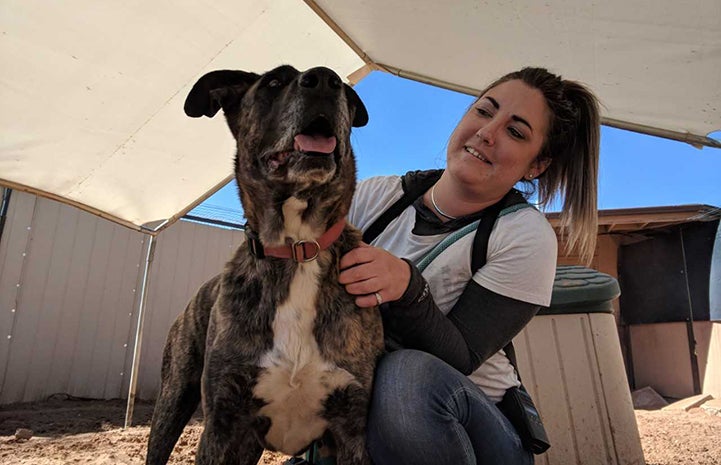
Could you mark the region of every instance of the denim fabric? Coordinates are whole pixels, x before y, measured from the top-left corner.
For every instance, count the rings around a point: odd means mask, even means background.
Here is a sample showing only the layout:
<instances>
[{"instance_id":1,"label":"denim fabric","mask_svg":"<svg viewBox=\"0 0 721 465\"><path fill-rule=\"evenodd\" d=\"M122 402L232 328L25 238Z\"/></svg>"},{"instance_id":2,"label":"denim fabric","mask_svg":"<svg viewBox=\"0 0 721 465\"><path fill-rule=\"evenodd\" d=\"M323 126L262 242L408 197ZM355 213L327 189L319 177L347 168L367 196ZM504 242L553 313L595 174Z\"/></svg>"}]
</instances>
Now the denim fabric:
<instances>
[{"instance_id":1,"label":"denim fabric","mask_svg":"<svg viewBox=\"0 0 721 465\"><path fill-rule=\"evenodd\" d=\"M524 449L513 427L488 397L464 375L441 360L424 352L413 350L399 350L383 357L377 367L372 402L368 422L368 448L375 465L522 465L534 463L533 455Z\"/></svg>"}]
</instances>

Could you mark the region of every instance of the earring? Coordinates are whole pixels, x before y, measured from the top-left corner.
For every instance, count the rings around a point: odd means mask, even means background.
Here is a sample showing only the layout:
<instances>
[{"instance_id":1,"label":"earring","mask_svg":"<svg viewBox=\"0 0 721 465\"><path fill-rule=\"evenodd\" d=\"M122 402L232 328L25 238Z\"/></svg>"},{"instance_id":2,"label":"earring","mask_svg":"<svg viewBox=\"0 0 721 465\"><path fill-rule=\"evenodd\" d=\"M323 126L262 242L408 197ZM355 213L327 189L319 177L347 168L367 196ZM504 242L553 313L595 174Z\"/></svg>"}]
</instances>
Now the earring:
<instances>
[{"instance_id":1,"label":"earring","mask_svg":"<svg viewBox=\"0 0 721 465\"><path fill-rule=\"evenodd\" d=\"M528 180L533 180L534 176L534 174L533 173L529 173L528 178Z\"/></svg>"}]
</instances>

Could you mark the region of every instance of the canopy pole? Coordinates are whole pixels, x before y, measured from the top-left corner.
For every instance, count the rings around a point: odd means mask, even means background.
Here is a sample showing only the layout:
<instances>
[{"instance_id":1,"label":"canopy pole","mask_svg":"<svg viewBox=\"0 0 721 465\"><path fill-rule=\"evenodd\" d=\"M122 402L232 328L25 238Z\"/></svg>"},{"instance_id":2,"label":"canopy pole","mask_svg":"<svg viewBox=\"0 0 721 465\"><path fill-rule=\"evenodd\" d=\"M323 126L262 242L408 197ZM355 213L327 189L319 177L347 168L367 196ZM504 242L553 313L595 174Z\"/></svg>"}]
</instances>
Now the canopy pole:
<instances>
[{"instance_id":1,"label":"canopy pole","mask_svg":"<svg viewBox=\"0 0 721 465\"><path fill-rule=\"evenodd\" d=\"M705 146L713 148L721 148L721 141L708 137L685 132L673 131L620 120L605 117L601 119L601 123L607 126L630 131L654 136L678 141L687 143L698 149L702 149Z\"/></svg>"},{"instance_id":2,"label":"canopy pole","mask_svg":"<svg viewBox=\"0 0 721 465\"><path fill-rule=\"evenodd\" d=\"M147 290L149 281L150 269L151 264L154 258L154 252L156 243L156 239L154 235L149 235L149 239L146 256L140 297L139 302L133 357L126 410L124 428L131 426L137 387L137 377L139 368L145 313L145 309L147 298Z\"/></svg>"},{"instance_id":3,"label":"canopy pole","mask_svg":"<svg viewBox=\"0 0 721 465\"><path fill-rule=\"evenodd\" d=\"M6 221L12 190L9 188L3 188L2 202L0 204L0 242L1 242Z\"/></svg>"}]
</instances>

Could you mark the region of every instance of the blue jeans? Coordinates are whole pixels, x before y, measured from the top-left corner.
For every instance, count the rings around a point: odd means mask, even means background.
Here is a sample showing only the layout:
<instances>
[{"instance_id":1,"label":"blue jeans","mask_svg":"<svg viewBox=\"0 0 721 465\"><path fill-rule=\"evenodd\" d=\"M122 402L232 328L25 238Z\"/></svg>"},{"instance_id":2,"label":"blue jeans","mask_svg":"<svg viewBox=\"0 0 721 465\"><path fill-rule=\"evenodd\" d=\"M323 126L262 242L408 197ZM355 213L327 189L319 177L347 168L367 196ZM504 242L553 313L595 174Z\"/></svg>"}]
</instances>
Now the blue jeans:
<instances>
[{"instance_id":1,"label":"blue jeans","mask_svg":"<svg viewBox=\"0 0 721 465\"><path fill-rule=\"evenodd\" d=\"M514 428L491 400L468 378L441 360L424 352L413 350L400 350L383 356L377 368L367 431L368 448L375 465L495 465L534 464L533 455L524 449Z\"/></svg>"}]
</instances>

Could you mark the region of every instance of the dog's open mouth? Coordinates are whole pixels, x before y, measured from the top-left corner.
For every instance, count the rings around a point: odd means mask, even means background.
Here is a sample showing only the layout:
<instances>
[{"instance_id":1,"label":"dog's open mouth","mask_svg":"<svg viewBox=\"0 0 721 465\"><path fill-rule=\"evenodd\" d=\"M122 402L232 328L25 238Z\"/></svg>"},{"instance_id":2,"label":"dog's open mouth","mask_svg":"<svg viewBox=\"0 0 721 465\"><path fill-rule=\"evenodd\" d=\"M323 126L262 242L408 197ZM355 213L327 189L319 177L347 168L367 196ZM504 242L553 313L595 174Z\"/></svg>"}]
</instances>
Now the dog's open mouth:
<instances>
[{"instance_id":1,"label":"dog's open mouth","mask_svg":"<svg viewBox=\"0 0 721 465\"><path fill-rule=\"evenodd\" d=\"M272 154L269 159L269 167L274 170L287 163L290 157L294 155L306 157L328 158L334 154L337 144L337 139L333 132L331 124L326 117L321 115L314 120L298 134L294 137L292 150L285 151Z\"/></svg>"}]
</instances>

